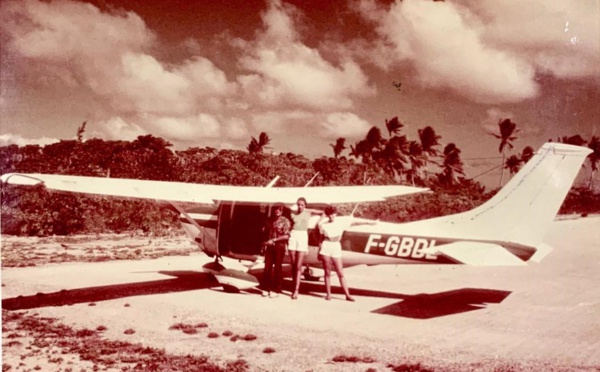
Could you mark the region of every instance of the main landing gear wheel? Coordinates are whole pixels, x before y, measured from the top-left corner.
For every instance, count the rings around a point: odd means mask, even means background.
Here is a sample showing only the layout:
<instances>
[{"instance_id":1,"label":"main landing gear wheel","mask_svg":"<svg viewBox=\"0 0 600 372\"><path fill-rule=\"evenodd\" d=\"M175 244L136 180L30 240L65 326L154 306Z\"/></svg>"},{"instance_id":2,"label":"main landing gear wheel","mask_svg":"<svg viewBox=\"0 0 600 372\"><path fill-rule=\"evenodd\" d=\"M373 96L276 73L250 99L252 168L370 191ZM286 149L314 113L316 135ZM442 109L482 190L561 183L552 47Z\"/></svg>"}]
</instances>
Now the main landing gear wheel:
<instances>
[{"instance_id":1,"label":"main landing gear wheel","mask_svg":"<svg viewBox=\"0 0 600 372\"><path fill-rule=\"evenodd\" d=\"M314 276L314 274L313 270L309 267L305 267L305 268L303 271L303 278L308 281L319 281L320 278L316 276Z\"/></svg>"}]
</instances>

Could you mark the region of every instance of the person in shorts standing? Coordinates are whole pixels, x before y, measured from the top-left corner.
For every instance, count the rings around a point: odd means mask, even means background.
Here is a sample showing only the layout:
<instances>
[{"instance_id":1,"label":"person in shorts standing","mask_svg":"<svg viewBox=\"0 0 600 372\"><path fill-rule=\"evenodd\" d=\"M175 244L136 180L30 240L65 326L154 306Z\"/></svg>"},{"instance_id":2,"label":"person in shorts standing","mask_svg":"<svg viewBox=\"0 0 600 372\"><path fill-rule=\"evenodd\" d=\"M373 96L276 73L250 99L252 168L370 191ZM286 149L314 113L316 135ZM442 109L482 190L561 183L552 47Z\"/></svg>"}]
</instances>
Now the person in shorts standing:
<instances>
[{"instance_id":1,"label":"person in shorts standing","mask_svg":"<svg viewBox=\"0 0 600 372\"><path fill-rule=\"evenodd\" d=\"M292 266L293 292L291 296L292 299L297 299L300 285L300 279L302 272L302 267L304 258L308 252L308 230L310 219L313 215L323 215L321 211L306 209L307 200L302 197L297 200L297 210L291 214L292 223L292 227L288 244L288 250Z\"/></svg>"},{"instance_id":2,"label":"person in shorts standing","mask_svg":"<svg viewBox=\"0 0 600 372\"><path fill-rule=\"evenodd\" d=\"M331 296L331 289L330 276L332 267L336 272L341 286L344 292L347 301L356 301L351 296L343 274L342 252L341 239L344 231L351 226L367 224L374 224L377 222L353 222L351 219L343 221L336 218L337 210L334 206L330 206L325 209L325 214L318 223L319 228L323 239L319 253L320 259L322 260L325 273L326 300L330 300Z\"/></svg>"}]
</instances>

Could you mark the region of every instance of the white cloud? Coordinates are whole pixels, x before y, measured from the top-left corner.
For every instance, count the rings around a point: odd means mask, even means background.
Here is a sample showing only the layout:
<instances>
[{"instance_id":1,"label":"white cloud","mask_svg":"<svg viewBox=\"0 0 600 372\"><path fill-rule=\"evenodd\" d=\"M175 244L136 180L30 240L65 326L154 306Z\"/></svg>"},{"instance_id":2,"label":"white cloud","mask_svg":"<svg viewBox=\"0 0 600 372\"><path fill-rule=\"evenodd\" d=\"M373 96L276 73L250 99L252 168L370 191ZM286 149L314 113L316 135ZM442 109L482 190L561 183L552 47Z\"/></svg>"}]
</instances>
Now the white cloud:
<instances>
[{"instance_id":1,"label":"white cloud","mask_svg":"<svg viewBox=\"0 0 600 372\"><path fill-rule=\"evenodd\" d=\"M139 16L130 12L110 13L101 11L90 4L61 0L48 3L34 0L9 2L2 10L3 29L10 35L9 50L25 62L32 61L35 66L44 66L37 76L30 75L33 85L45 76L58 76L71 86L76 84L86 88L113 118L100 121L101 133L111 139L125 139L143 133L158 133L170 140L185 139L194 140L188 136L213 136L219 132L218 122L214 117L214 112L220 109L228 96L236 94L236 83L228 82L224 72L207 59L199 55L176 64L167 65L148 53L158 46L154 35ZM165 131L165 123L173 126ZM134 125L127 123L121 118L125 118ZM148 120L149 116L160 119Z\"/></svg>"},{"instance_id":2,"label":"white cloud","mask_svg":"<svg viewBox=\"0 0 600 372\"><path fill-rule=\"evenodd\" d=\"M391 65L408 62L414 67L422 84L431 87L448 88L476 102L491 103L519 102L538 95L539 88L534 76L539 72L552 74L560 78L600 77L600 6L596 0L583 0L579 2L565 2L561 0L503 1L490 0L474 1L460 0L441 2L414 0L397 1L387 8L371 0L360 0L355 7L364 18L375 24L382 39L373 42L371 63L386 69ZM387 48L395 51L395 56L391 59Z\"/></svg>"},{"instance_id":3,"label":"white cloud","mask_svg":"<svg viewBox=\"0 0 600 372\"><path fill-rule=\"evenodd\" d=\"M219 69L209 60L205 58L197 56L188 61L182 66L177 69L182 75L188 78L193 87L193 94L198 97L213 96L225 96L235 93L237 88L236 84L228 82L224 72Z\"/></svg>"},{"instance_id":4,"label":"white cloud","mask_svg":"<svg viewBox=\"0 0 600 372\"><path fill-rule=\"evenodd\" d=\"M324 130L324 135L329 138L334 138L343 137L347 138L360 137L364 135L369 130L370 126L368 122L362 119L353 113L347 112L335 112L327 115L322 125Z\"/></svg>"},{"instance_id":5,"label":"white cloud","mask_svg":"<svg viewBox=\"0 0 600 372\"><path fill-rule=\"evenodd\" d=\"M115 105L124 105L120 108L124 111L133 106L141 113L186 113L192 108L192 102L189 97L190 81L179 74L165 70L163 66L155 59L149 55L126 53L121 56L122 76L118 83L114 98Z\"/></svg>"},{"instance_id":6,"label":"white cloud","mask_svg":"<svg viewBox=\"0 0 600 372\"><path fill-rule=\"evenodd\" d=\"M64 0L59 0L51 2L43 2L35 0L25 0L23 1L11 1L4 3L1 19L5 30L13 36L12 46L25 56L32 58L39 58L60 62L71 61L75 57L83 57L87 58L91 55L102 58L107 55L114 55L124 51L141 51L149 47L153 43L155 36L146 27L142 19L134 13L128 12L122 15L115 15L101 12L94 5Z\"/></svg>"},{"instance_id":7,"label":"white cloud","mask_svg":"<svg viewBox=\"0 0 600 372\"><path fill-rule=\"evenodd\" d=\"M309 111L295 110L289 111L274 111L250 114L252 126L255 132L260 132L264 131L270 134L289 133L299 132L300 133L310 131L310 136L319 136L328 139L343 137L350 138L363 136L367 132L370 127L369 123L352 112L341 112L321 113Z\"/></svg>"},{"instance_id":8,"label":"white cloud","mask_svg":"<svg viewBox=\"0 0 600 372\"><path fill-rule=\"evenodd\" d=\"M38 145L43 146L54 143L61 141L59 139L44 137L32 139L33 138L25 138L21 135L8 133L9 134L4 134L0 135L0 146L7 146L13 144L20 146L33 145Z\"/></svg>"},{"instance_id":9,"label":"white cloud","mask_svg":"<svg viewBox=\"0 0 600 372\"><path fill-rule=\"evenodd\" d=\"M263 13L262 18L264 23L267 27L263 36L264 40L276 44L287 41L292 43L298 39L298 34L295 29L294 21L293 17L297 14L291 5L282 4L281 0L269 0L269 9Z\"/></svg>"},{"instance_id":10,"label":"white cloud","mask_svg":"<svg viewBox=\"0 0 600 372\"><path fill-rule=\"evenodd\" d=\"M418 77L425 86L449 88L475 101L482 102L511 102L533 97L537 94L538 88L534 80L535 69L517 54L487 46L482 39L480 25L466 9L449 2L438 2L415 0L394 3L388 12L379 20L378 31L395 48L397 61L410 60L418 72ZM363 5L367 9L374 5Z\"/></svg>"},{"instance_id":11,"label":"white cloud","mask_svg":"<svg viewBox=\"0 0 600 372\"><path fill-rule=\"evenodd\" d=\"M488 44L507 49L524 56L528 62L540 70L562 78L600 77L600 3L596 0L584 0L573 2L558 0L532 0L525 2L513 0L501 1L484 0L476 2L462 0L462 2L481 18L486 21L483 34L484 39Z\"/></svg>"},{"instance_id":12,"label":"white cloud","mask_svg":"<svg viewBox=\"0 0 600 372\"><path fill-rule=\"evenodd\" d=\"M225 131L225 137L230 138L236 140L246 139L250 138L250 134L248 128L248 124L243 119L234 117L230 119L225 123L224 133Z\"/></svg>"},{"instance_id":13,"label":"white cloud","mask_svg":"<svg viewBox=\"0 0 600 372\"><path fill-rule=\"evenodd\" d=\"M392 65L398 62L398 55L392 45L381 39L370 40L362 39L355 39L342 43L337 40L327 40L322 43L320 49L328 51L347 59L355 59L365 63L372 64L388 73Z\"/></svg>"},{"instance_id":14,"label":"white cloud","mask_svg":"<svg viewBox=\"0 0 600 372\"><path fill-rule=\"evenodd\" d=\"M274 107L283 103L283 97L285 93L282 87L277 85L275 82L264 78L258 74L252 74L250 75L242 75L237 78L243 92L244 97L243 100L247 106L261 106Z\"/></svg>"},{"instance_id":15,"label":"white cloud","mask_svg":"<svg viewBox=\"0 0 600 372\"><path fill-rule=\"evenodd\" d=\"M325 58L317 49L305 45L298 27L302 15L293 6L273 0L262 15L263 25L252 40L230 39L238 58L238 66L228 66L227 74L204 55L199 42L189 38L185 43L188 52L196 54L185 60L164 62L153 52L162 48L157 37L136 13L121 11L102 11L90 4L66 0L51 1L26 0L4 2L0 18L2 30L8 37L7 49L26 73L29 87L37 87L45 76L77 89L82 94L89 93L88 101L94 101L101 109L90 124L96 131L89 134L108 139L131 140L142 134L154 134L173 142L186 143L204 139L236 142L260 131L279 133L292 129L296 131L324 131L323 122L333 128L340 112L347 112L346 118L356 125L358 116L349 116L356 100L376 93L366 75L350 54L334 51ZM230 36L224 34L217 36L222 40Z\"/></svg>"},{"instance_id":16,"label":"white cloud","mask_svg":"<svg viewBox=\"0 0 600 372\"><path fill-rule=\"evenodd\" d=\"M356 63L349 59L344 60L337 66L325 60L317 50L308 47L302 43L294 27L295 10L290 7L283 7L279 1L272 1L267 11L263 14L264 32L258 36L255 42L238 42L243 48L245 54L240 60L241 67L252 73L239 77L246 99L258 105L277 106L286 106L293 105L314 109L333 109L351 107L353 97L373 94L374 90L369 85L367 77Z\"/></svg>"},{"instance_id":17,"label":"white cloud","mask_svg":"<svg viewBox=\"0 0 600 372\"><path fill-rule=\"evenodd\" d=\"M259 132L263 131L271 133L281 133L293 128L294 127L303 128L314 128L316 121L316 114L309 111L294 110L286 111L283 110L279 111L267 111L254 113L249 116L254 129Z\"/></svg>"},{"instance_id":18,"label":"white cloud","mask_svg":"<svg viewBox=\"0 0 600 372\"><path fill-rule=\"evenodd\" d=\"M130 141L134 140L139 136L148 134L148 132L140 126L134 123L127 122L118 116L105 121L101 121L94 124L94 129L90 133L90 137L97 137L109 140L119 140Z\"/></svg>"},{"instance_id":19,"label":"white cloud","mask_svg":"<svg viewBox=\"0 0 600 372\"><path fill-rule=\"evenodd\" d=\"M220 136L220 123L214 116L206 114L200 114L196 116L182 117L152 117L147 120L147 126L153 129L153 132L160 136L182 142L187 142L199 138L215 138Z\"/></svg>"}]
</instances>

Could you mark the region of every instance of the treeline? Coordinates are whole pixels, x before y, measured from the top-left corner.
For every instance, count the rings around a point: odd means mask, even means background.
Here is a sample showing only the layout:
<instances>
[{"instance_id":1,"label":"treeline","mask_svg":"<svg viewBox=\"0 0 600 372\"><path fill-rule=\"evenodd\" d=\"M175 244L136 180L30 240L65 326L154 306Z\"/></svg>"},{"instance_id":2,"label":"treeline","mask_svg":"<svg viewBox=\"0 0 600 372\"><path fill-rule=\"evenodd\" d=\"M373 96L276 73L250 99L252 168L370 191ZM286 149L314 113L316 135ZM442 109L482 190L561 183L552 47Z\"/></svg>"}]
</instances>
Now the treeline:
<instances>
[{"instance_id":1,"label":"treeline","mask_svg":"<svg viewBox=\"0 0 600 372\"><path fill-rule=\"evenodd\" d=\"M360 162L344 157L323 157L313 160L293 153L267 154L254 147L247 152L238 150L220 150L196 147L174 152L171 144L162 138L146 135L131 141L107 141L99 139L81 140L65 140L45 146L32 145L22 146L13 145L0 147L0 172L41 173L218 184L239 185L266 185L276 176L280 176L277 186L303 186L318 172L311 185L350 185L407 183L406 178L399 179L398 172L389 170L389 165L375 157L373 162L362 158ZM136 231L154 234L164 234L179 228L177 212L167 204L52 192L41 188L33 189L3 184L1 206L1 226L3 234L18 235L63 235L67 234ZM356 214L390 221L407 221L459 212L475 207L491 196L479 183L454 174L450 178L442 163L439 175L409 173L409 183L430 187L434 192L360 207ZM596 209L584 212L590 213L598 210L600 205L597 195L590 194ZM572 204L587 208L589 203L581 202L581 192ZM447 152L455 161L458 154ZM441 163L445 159L441 151Z\"/></svg>"}]
</instances>

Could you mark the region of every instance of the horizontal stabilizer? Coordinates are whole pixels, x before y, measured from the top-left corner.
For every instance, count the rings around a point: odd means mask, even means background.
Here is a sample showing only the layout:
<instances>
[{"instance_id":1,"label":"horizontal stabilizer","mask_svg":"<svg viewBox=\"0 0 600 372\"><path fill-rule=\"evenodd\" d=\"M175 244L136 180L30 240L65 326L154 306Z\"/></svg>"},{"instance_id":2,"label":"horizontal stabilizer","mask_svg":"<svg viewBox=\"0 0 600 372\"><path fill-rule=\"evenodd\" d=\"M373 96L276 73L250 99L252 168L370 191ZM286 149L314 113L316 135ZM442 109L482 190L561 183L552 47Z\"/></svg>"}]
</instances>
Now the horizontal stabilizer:
<instances>
[{"instance_id":1,"label":"horizontal stabilizer","mask_svg":"<svg viewBox=\"0 0 600 372\"><path fill-rule=\"evenodd\" d=\"M475 266L522 266L527 264L501 246L496 244L477 242L456 242L436 247L436 249L444 255L453 260L463 264Z\"/></svg>"}]
</instances>

